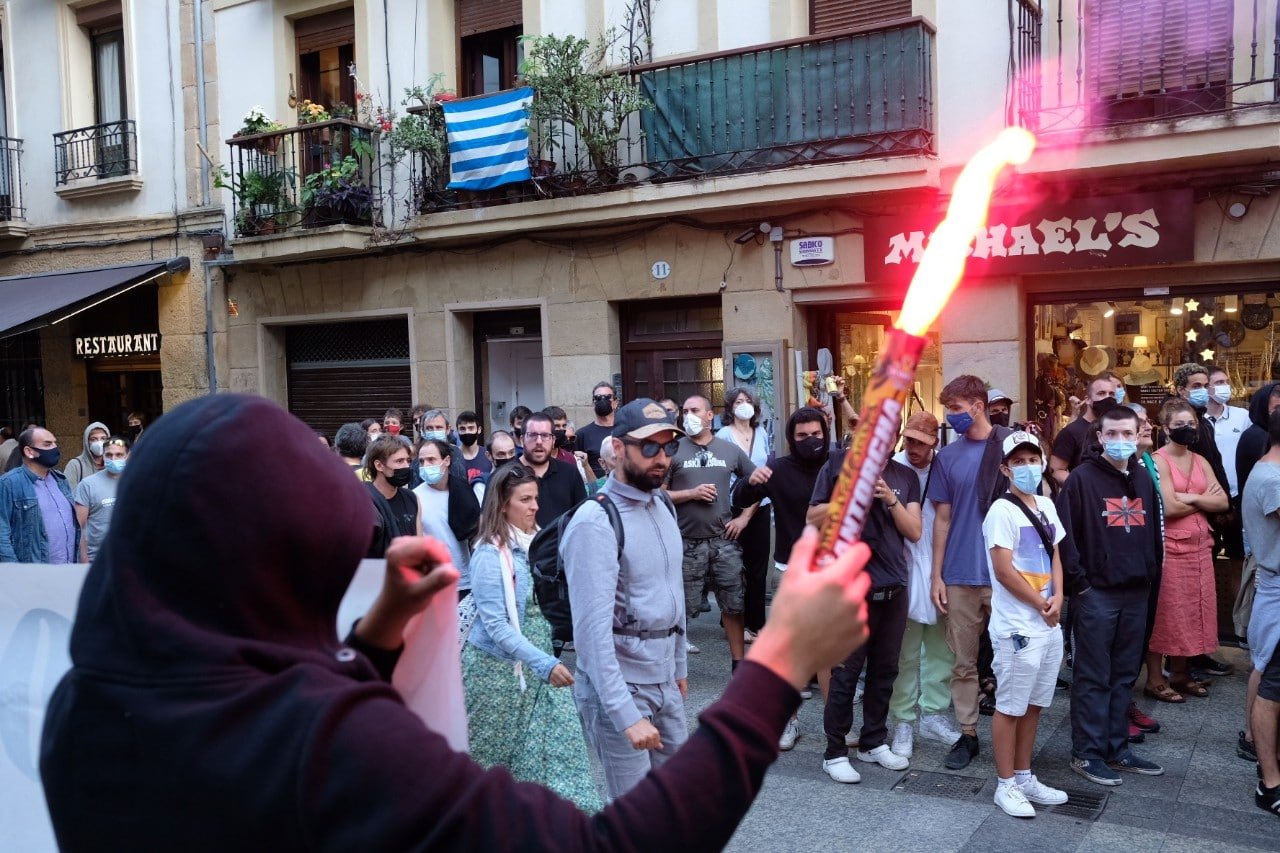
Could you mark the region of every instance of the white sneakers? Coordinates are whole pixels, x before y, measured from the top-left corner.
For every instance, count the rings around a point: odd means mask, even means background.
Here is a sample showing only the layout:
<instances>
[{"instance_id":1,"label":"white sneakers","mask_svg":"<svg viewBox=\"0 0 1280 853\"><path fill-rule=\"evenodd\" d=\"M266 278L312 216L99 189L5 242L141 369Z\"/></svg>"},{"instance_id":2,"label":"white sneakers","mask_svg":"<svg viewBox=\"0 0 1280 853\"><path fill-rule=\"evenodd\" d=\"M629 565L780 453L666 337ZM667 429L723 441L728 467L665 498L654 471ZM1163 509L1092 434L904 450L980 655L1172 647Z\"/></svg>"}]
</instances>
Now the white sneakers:
<instances>
[{"instance_id":1,"label":"white sneakers","mask_svg":"<svg viewBox=\"0 0 1280 853\"><path fill-rule=\"evenodd\" d=\"M911 758L913 751L913 728L911 723L900 722L895 726L891 749L894 754L907 759Z\"/></svg>"},{"instance_id":2,"label":"white sneakers","mask_svg":"<svg viewBox=\"0 0 1280 853\"><path fill-rule=\"evenodd\" d=\"M1016 784L1004 784L998 783L994 797L994 802L1008 815L1020 818L1035 818L1035 810L1026 797L1021 787Z\"/></svg>"},{"instance_id":3,"label":"white sneakers","mask_svg":"<svg viewBox=\"0 0 1280 853\"><path fill-rule=\"evenodd\" d=\"M847 757L840 757L833 759L827 759L823 761L823 770L835 781L847 784L853 784L861 781L861 776L852 766Z\"/></svg>"},{"instance_id":4,"label":"white sneakers","mask_svg":"<svg viewBox=\"0 0 1280 853\"><path fill-rule=\"evenodd\" d=\"M1005 813L1017 818L1035 818L1035 812L1032 803L1044 805L1054 805L1066 803L1068 798L1066 792L1044 785L1033 774L1027 782L1020 784L1002 784L998 782L994 797L994 801Z\"/></svg>"},{"instance_id":5,"label":"white sneakers","mask_svg":"<svg viewBox=\"0 0 1280 853\"><path fill-rule=\"evenodd\" d=\"M921 737L932 740L951 746L959 739L960 733L953 728L946 716L940 714L922 715L919 722L919 733Z\"/></svg>"},{"instance_id":6,"label":"white sneakers","mask_svg":"<svg viewBox=\"0 0 1280 853\"><path fill-rule=\"evenodd\" d=\"M691 642L687 642L687 654L700 654L700 648Z\"/></svg>"},{"instance_id":7,"label":"white sneakers","mask_svg":"<svg viewBox=\"0 0 1280 853\"><path fill-rule=\"evenodd\" d=\"M788 751L793 748L799 736L799 732L798 721L793 717L788 721L780 738L779 747L780 751Z\"/></svg>"},{"instance_id":8,"label":"white sneakers","mask_svg":"<svg viewBox=\"0 0 1280 853\"><path fill-rule=\"evenodd\" d=\"M876 763L890 770L903 770L909 768L909 762L906 758L894 753L889 746L883 744L867 752L860 750L855 754L860 761L871 763Z\"/></svg>"}]
</instances>

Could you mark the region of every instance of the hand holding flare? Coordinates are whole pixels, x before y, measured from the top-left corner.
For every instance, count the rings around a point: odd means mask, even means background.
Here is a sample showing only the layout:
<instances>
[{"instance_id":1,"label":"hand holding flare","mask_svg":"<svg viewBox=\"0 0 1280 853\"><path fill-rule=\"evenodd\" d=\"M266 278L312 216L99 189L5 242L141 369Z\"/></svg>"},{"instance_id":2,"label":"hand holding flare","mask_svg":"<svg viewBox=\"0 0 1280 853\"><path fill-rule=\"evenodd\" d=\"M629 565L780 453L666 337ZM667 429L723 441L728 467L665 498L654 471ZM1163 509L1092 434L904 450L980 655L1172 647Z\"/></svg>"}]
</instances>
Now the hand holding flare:
<instances>
[{"instance_id":1,"label":"hand holding flare","mask_svg":"<svg viewBox=\"0 0 1280 853\"><path fill-rule=\"evenodd\" d=\"M897 440L902 414L925 342L924 335L940 313L962 277L971 241L985 225L990 198L998 175L1006 165L1021 165L1030 158L1037 140L1022 128L1007 128L968 162L955 183L945 219L934 231L909 288L896 326L889 334L872 372L850 450L846 455L832 496L818 546L819 556L838 556L857 542L875 496L875 486Z\"/></svg>"}]
</instances>

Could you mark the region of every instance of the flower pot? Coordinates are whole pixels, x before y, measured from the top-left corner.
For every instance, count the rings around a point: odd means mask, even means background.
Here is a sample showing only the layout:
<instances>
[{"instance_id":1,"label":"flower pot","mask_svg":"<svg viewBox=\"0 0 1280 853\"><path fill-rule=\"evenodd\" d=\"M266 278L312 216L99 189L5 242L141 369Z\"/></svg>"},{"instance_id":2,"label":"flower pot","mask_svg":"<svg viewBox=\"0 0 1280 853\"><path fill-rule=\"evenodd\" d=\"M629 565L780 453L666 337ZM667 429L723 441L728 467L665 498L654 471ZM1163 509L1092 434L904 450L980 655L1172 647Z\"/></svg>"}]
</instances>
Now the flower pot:
<instances>
[{"instance_id":1,"label":"flower pot","mask_svg":"<svg viewBox=\"0 0 1280 853\"><path fill-rule=\"evenodd\" d=\"M271 137L255 141L252 146L254 150L261 154L271 156L277 153L280 143L280 136L273 136Z\"/></svg>"}]
</instances>

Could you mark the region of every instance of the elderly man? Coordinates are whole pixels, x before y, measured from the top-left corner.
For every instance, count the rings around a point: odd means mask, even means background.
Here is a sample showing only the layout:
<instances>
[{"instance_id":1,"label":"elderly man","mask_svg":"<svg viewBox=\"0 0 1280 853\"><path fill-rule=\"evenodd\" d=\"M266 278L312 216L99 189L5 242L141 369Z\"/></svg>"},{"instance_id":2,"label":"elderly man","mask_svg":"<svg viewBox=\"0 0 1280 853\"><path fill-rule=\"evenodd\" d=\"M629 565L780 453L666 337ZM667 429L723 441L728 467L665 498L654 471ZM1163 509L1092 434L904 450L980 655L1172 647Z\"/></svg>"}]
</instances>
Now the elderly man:
<instances>
[{"instance_id":1,"label":"elderly man","mask_svg":"<svg viewBox=\"0 0 1280 853\"><path fill-rule=\"evenodd\" d=\"M0 562L47 563L76 563L79 552L79 533L70 489L64 475L55 468L61 458L56 439L50 431L37 427L25 430L18 439L23 464L0 477Z\"/></svg>"}]
</instances>

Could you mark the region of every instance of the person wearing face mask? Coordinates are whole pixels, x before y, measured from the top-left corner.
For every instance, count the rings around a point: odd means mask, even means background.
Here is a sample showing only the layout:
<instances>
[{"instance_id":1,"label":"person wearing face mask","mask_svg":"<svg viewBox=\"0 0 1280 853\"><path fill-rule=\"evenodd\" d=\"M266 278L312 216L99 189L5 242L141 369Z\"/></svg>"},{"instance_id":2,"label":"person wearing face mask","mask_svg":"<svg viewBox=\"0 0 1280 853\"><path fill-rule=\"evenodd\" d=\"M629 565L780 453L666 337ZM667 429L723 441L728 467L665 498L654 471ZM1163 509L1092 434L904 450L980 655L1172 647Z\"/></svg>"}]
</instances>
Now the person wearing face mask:
<instances>
[{"instance_id":1,"label":"person wearing face mask","mask_svg":"<svg viewBox=\"0 0 1280 853\"><path fill-rule=\"evenodd\" d=\"M594 420L577 431L577 449L587 454L587 462L596 478L602 478L607 474L600 459L599 451L606 439L610 438L614 422L614 417L618 404L615 389L610 381L600 381L591 390Z\"/></svg>"},{"instance_id":2,"label":"person wearing face mask","mask_svg":"<svg viewBox=\"0 0 1280 853\"><path fill-rule=\"evenodd\" d=\"M575 445L569 434L567 412L561 407L552 405L544 408L541 413L552 419L552 428L555 458L577 468L577 458L574 453Z\"/></svg>"},{"instance_id":3,"label":"person wearing face mask","mask_svg":"<svg viewBox=\"0 0 1280 853\"><path fill-rule=\"evenodd\" d=\"M129 413L126 417L126 437L130 439L132 445L136 447L144 432L145 428L145 416L140 412L135 411Z\"/></svg>"},{"instance_id":4,"label":"person wearing face mask","mask_svg":"<svg viewBox=\"0 0 1280 853\"><path fill-rule=\"evenodd\" d=\"M492 461L493 468L490 473L475 480L472 485L474 493L478 502L482 507L487 489L488 483L499 471L517 460L517 449L514 438L509 431L500 429L493 432L487 449L488 455Z\"/></svg>"},{"instance_id":5,"label":"person wearing face mask","mask_svg":"<svg viewBox=\"0 0 1280 853\"><path fill-rule=\"evenodd\" d=\"M457 419L456 426L459 444L459 453L464 463L467 481L474 485L478 480L482 480L493 471L493 463L484 447L483 432L478 415L473 410L460 412Z\"/></svg>"},{"instance_id":6,"label":"person wearing face mask","mask_svg":"<svg viewBox=\"0 0 1280 853\"><path fill-rule=\"evenodd\" d=\"M744 618L746 642L753 642L756 634L764 626L769 562L769 553L773 522L771 501L767 497L757 504L734 509L736 514L748 520L739 538L743 553L744 575ZM757 469L766 464L772 454L769 435L760 424L761 416L759 403L751 391L743 387L735 387L725 394L725 410L731 421L717 431L716 437L736 444L746 453Z\"/></svg>"},{"instance_id":7,"label":"person wearing face mask","mask_svg":"<svg viewBox=\"0 0 1280 853\"><path fill-rule=\"evenodd\" d=\"M397 436L401 434L403 421L403 413L397 408L391 408L386 411L382 420L382 431L393 436Z\"/></svg>"},{"instance_id":8,"label":"person wearing face mask","mask_svg":"<svg viewBox=\"0 0 1280 853\"><path fill-rule=\"evenodd\" d=\"M515 441L518 456L523 455L523 445L524 427L526 419L533 413L529 407L522 405L517 405L510 411L509 420L509 424L511 428L511 433Z\"/></svg>"},{"instance_id":9,"label":"person wearing face mask","mask_svg":"<svg viewBox=\"0 0 1280 853\"><path fill-rule=\"evenodd\" d=\"M749 478L738 480L732 494L732 506L740 508L768 499L773 502L775 530L773 556L775 573L785 571L792 547L804 530L807 509L819 474L829 456L829 432L823 412L810 406L795 410L788 421L786 431L789 453L757 468ZM792 717L779 743L781 750L790 750L800 735L797 719ZM822 673L824 682L829 673Z\"/></svg>"},{"instance_id":10,"label":"person wearing face mask","mask_svg":"<svg viewBox=\"0 0 1280 853\"><path fill-rule=\"evenodd\" d=\"M104 463L103 470L84 479L71 491L77 520L81 530L79 557L81 562L87 563L92 561L108 530L115 502L119 478L125 469L130 446L127 438L120 436L111 436L104 443L103 453Z\"/></svg>"},{"instance_id":11,"label":"person wearing face mask","mask_svg":"<svg viewBox=\"0 0 1280 853\"><path fill-rule=\"evenodd\" d=\"M444 442L452 461L448 471L453 486L462 485L468 482L466 463L459 448L450 442L450 427L447 415L440 409L430 409L422 417L419 441L432 440ZM423 482L418 460L415 455L411 463L410 488L415 488Z\"/></svg>"},{"instance_id":12,"label":"person wearing face mask","mask_svg":"<svg viewBox=\"0 0 1280 853\"><path fill-rule=\"evenodd\" d=\"M422 536L421 510L418 498L408 489L410 478L410 460L409 451L397 436L381 435L372 441L366 453L365 467L368 480L364 484L369 493L376 511L376 520L371 542L366 557L383 558L392 540L400 536Z\"/></svg>"},{"instance_id":13,"label":"person wearing face mask","mask_svg":"<svg viewBox=\"0 0 1280 853\"><path fill-rule=\"evenodd\" d=\"M1010 421L1013 402L1011 397L998 388L991 388L988 392L988 406L987 411L990 422L995 426L1008 427L1012 426Z\"/></svg>"},{"instance_id":14,"label":"person wearing face mask","mask_svg":"<svg viewBox=\"0 0 1280 853\"><path fill-rule=\"evenodd\" d=\"M1136 458L1139 433L1138 416L1123 405L1107 411L1098 421L1099 449L1090 448L1065 483L1056 504L1066 537L1059 543L1065 588L1073 594L1075 644L1070 709L1072 724L1072 770L1104 787L1121 784L1120 772L1161 776L1163 768L1134 754L1129 739L1129 710L1133 688L1141 666L1136 650L1142 648L1151 585L1159 578L1163 542L1159 500L1154 482ZM1115 649L1133 650L1128 654L1114 654Z\"/></svg>"},{"instance_id":15,"label":"person wearing face mask","mask_svg":"<svg viewBox=\"0 0 1280 853\"><path fill-rule=\"evenodd\" d=\"M464 482L460 483L449 476L448 470L452 463L448 443L435 439L424 439L418 448L417 457L422 483L412 489L419 502L421 525L425 535L435 536L446 544L462 577L461 589L469 588L469 574L466 568L470 552L468 545L478 526L480 508L471 486Z\"/></svg>"},{"instance_id":16,"label":"person wearing face mask","mask_svg":"<svg viewBox=\"0 0 1280 853\"><path fill-rule=\"evenodd\" d=\"M1175 370L1173 382L1176 396L1188 402L1194 409L1198 419L1197 436L1190 449L1204 458L1209 464L1217 481L1224 493L1230 493L1230 481L1224 468L1223 459L1216 440L1214 424L1205 416L1211 399L1209 368L1197 363L1184 363Z\"/></svg>"},{"instance_id":17,"label":"person wearing face mask","mask_svg":"<svg viewBox=\"0 0 1280 853\"><path fill-rule=\"evenodd\" d=\"M1213 538L1207 515L1228 509L1227 494L1214 479L1206 459L1190 450L1199 433L1195 411L1186 401L1170 400L1162 409L1161 420L1171 441L1154 454L1159 475L1166 523L1164 560L1154 626L1149 645L1145 694L1161 701L1181 703L1185 695L1207 697L1209 684L1193 677L1188 670L1188 658L1218 650L1216 592L1213 563ZM1169 679L1166 684L1161 670L1163 657L1168 656Z\"/></svg>"},{"instance_id":18,"label":"person wearing face mask","mask_svg":"<svg viewBox=\"0 0 1280 853\"><path fill-rule=\"evenodd\" d=\"M22 456L22 465L0 476L0 562L47 563L72 563L77 561L80 531L72 504L71 491L63 474L56 470L60 455L55 436L45 428L33 427L25 430L18 436L18 451Z\"/></svg>"},{"instance_id":19,"label":"person wearing face mask","mask_svg":"<svg viewBox=\"0 0 1280 853\"><path fill-rule=\"evenodd\" d=\"M110 433L106 425L100 422L92 422L83 431L83 450L81 454L67 462L62 472L66 476L68 485L73 491L81 481L103 469L103 452L104 444Z\"/></svg>"},{"instance_id":20,"label":"person wearing face mask","mask_svg":"<svg viewBox=\"0 0 1280 853\"><path fill-rule=\"evenodd\" d=\"M1059 485L1065 482L1070 472L1079 465L1086 450L1096 445L1096 435L1098 419L1109 410L1118 404L1116 400L1116 383L1108 373L1091 378L1086 385L1087 406L1082 409L1081 415L1058 432L1054 440L1049 462L1050 473Z\"/></svg>"}]
</instances>

